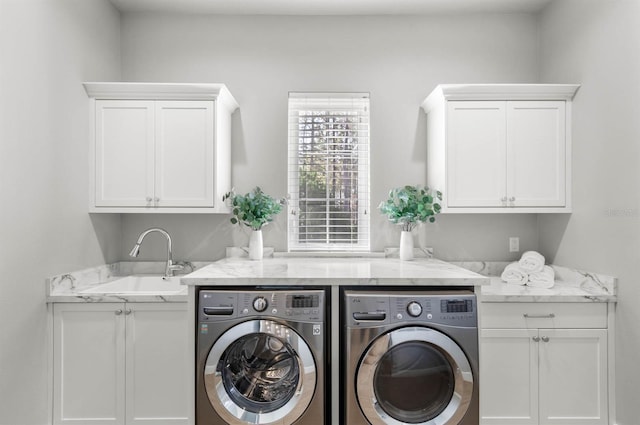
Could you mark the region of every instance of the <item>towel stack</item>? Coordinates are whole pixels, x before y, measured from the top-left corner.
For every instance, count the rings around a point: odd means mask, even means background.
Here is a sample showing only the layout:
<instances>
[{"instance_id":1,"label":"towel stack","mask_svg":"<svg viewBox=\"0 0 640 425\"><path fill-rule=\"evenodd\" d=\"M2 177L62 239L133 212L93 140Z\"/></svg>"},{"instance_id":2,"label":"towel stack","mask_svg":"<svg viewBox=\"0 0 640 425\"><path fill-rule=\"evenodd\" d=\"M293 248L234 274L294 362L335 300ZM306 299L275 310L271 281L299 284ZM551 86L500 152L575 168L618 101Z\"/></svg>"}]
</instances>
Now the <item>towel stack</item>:
<instances>
[{"instance_id":1,"label":"towel stack","mask_svg":"<svg viewBox=\"0 0 640 425\"><path fill-rule=\"evenodd\" d=\"M554 286L555 280L554 270L550 267L545 265L545 258L537 252L533 251L528 251L524 253L519 261L509 264L502 273L501 277L504 282L512 284L525 285L542 288L550 288Z\"/></svg>"}]
</instances>

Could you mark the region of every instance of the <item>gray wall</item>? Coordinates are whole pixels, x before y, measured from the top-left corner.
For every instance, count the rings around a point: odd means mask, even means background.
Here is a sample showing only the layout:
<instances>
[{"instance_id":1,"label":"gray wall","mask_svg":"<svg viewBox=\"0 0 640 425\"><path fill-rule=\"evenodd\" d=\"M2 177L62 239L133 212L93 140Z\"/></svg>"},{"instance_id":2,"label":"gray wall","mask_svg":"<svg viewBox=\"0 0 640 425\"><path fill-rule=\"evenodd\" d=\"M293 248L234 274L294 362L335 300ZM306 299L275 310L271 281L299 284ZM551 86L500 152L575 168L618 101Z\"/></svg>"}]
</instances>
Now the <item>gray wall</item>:
<instances>
[{"instance_id":1,"label":"gray wall","mask_svg":"<svg viewBox=\"0 0 640 425\"><path fill-rule=\"evenodd\" d=\"M540 250L555 263L613 275L619 277L619 295L616 336L616 388L618 423L624 425L638 424L640 416L638 397L640 371L637 360L640 349L640 312L637 301L640 297L640 287L637 281L637 265L640 259L640 173L639 169L640 143L640 2L633 0L561 0L546 9L540 20L542 79L549 82L577 82L583 84L574 101L573 190L574 213L570 216L539 216Z\"/></svg>"},{"instance_id":2,"label":"gray wall","mask_svg":"<svg viewBox=\"0 0 640 425\"><path fill-rule=\"evenodd\" d=\"M0 0L0 198L2 202L0 209L0 413L0 425L43 424L51 422L47 413L48 365L48 334L44 277L118 260L119 256L121 224L118 216L91 217L87 214L88 196L88 100L81 83L85 80L116 80L120 77L119 34L119 14L108 2L79 0Z\"/></svg>"},{"instance_id":3,"label":"gray wall","mask_svg":"<svg viewBox=\"0 0 640 425\"><path fill-rule=\"evenodd\" d=\"M640 295L633 268L640 251L638 166L640 61L638 16L640 5L636 0L557 0L539 16L522 14L415 17L207 17L128 14L121 18L108 2L96 0L0 0L0 160L0 200L0 265L4 271L0 285L0 425L47 424L47 325L43 281L46 276L124 259L138 233L150 226L161 226L172 232L177 259L210 260L222 257L225 246L246 244L247 235L231 227L224 216L88 215L88 103L81 81L112 81L226 82L242 107L234 117L233 178L236 189L246 191L257 184L276 196L286 194L286 101L288 90L358 90L372 93L372 206L376 206L392 186L425 182L425 118L418 105L438 82L581 82L574 110L574 215L449 215L420 230L420 244L434 246L440 259L510 260L518 256L508 253L508 236L520 236L522 249L540 249L552 262L620 276L617 358L618 371L617 388L619 424L636 424L640 409L635 399L640 372L634 361L640 348L640 314L633 303ZM372 231L374 251L396 244L399 232L374 211ZM265 231L265 243L281 250L286 246L284 215ZM163 259L165 242L159 238L146 242L140 259Z\"/></svg>"},{"instance_id":4,"label":"gray wall","mask_svg":"<svg viewBox=\"0 0 640 425\"><path fill-rule=\"evenodd\" d=\"M122 49L123 77L125 81L220 82L226 83L240 104L240 109L234 118L233 163L233 184L238 191L246 192L256 185L275 196L284 196L287 190L287 95L289 91L362 91L371 93L371 172L372 248L375 252L398 244L399 230L386 221L375 209L391 187L426 182L426 118L418 106L437 84L457 82L538 82L537 20L534 14L506 14L416 17L357 17L199 16L134 13L122 16ZM442 216L435 225L422 226L419 240L422 245L433 246L439 258L501 260L513 258L508 252L508 236L520 236L522 249L537 249L537 223L534 215L500 216ZM123 220L123 245L121 254L124 258L138 234L151 224L163 226L176 237L176 258L207 260L221 258L227 245L247 245L248 235L229 226L227 217L169 216L159 217L124 215ZM265 230L265 244L286 250L286 215L281 214L277 222ZM159 241L145 248L141 258L163 258L163 243Z\"/></svg>"}]
</instances>

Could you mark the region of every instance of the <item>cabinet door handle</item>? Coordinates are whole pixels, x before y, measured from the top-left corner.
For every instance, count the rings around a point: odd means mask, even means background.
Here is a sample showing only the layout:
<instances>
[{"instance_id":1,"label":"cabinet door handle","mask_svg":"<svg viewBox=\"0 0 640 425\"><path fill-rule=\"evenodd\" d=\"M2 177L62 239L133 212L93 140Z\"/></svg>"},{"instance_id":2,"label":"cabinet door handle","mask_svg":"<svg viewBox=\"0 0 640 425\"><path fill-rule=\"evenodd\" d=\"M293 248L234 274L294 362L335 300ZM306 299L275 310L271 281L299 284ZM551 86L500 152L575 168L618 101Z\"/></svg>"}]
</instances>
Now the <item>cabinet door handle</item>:
<instances>
[{"instance_id":1,"label":"cabinet door handle","mask_svg":"<svg viewBox=\"0 0 640 425\"><path fill-rule=\"evenodd\" d=\"M554 313L544 314L532 314L524 313L523 316L525 318L554 318L555 316L555 314Z\"/></svg>"},{"instance_id":2,"label":"cabinet door handle","mask_svg":"<svg viewBox=\"0 0 640 425\"><path fill-rule=\"evenodd\" d=\"M115 311L115 315L120 315L124 312L123 311L122 309L118 309L116 310Z\"/></svg>"},{"instance_id":3,"label":"cabinet door handle","mask_svg":"<svg viewBox=\"0 0 640 425\"><path fill-rule=\"evenodd\" d=\"M151 203L153 201L152 197L147 196L145 199L147 203Z\"/></svg>"},{"instance_id":4,"label":"cabinet door handle","mask_svg":"<svg viewBox=\"0 0 640 425\"><path fill-rule=\"evenodd\" d=\"M502 202L506 202L507 201L507 197L505 196L504 195L501 199Z\"/></svg>"},{"instance_id":5,"label":"cabinet door handle","mask_svg":"<svg viewBox=\"0 0 640 425\"><path fill-rule=\"evenodd\" d=\"M532 340L535 342L539 342L540 340L541 339L537 336L533 336L535 337L532 337Z\"/></svg>"},{"instance_id":6,"label":"cabinet door handle","mask_svg":"<svg viewBox=\"0 0 640 425\"><path fill-rule=\"evenodd\" d=\"M511 202L513 202L517 199L516 198L512 196L512 197L509 198L510 203Z\"/></svg>"},{"instance_id":7,"label":"cabinet door handle","mask_svg":"<svg viewBox=\"0 0 640 425\"><path fill-rule=\"evenodd\" d=\"M127 309L126 311L125 309L125 315L128 315L132 313L132 310L131 309Z\"/></svg>"},{"instance_id":8,"label":"cabinet door handle","mask_svg":"<svg viewBox=\"0 0 640 425\"><path fill-rule=\"evenodd\" d=\"M543 342L549 342L550 339L548 338L550 337L544 336L541 338Z\"/></svg>"}]
</instances>

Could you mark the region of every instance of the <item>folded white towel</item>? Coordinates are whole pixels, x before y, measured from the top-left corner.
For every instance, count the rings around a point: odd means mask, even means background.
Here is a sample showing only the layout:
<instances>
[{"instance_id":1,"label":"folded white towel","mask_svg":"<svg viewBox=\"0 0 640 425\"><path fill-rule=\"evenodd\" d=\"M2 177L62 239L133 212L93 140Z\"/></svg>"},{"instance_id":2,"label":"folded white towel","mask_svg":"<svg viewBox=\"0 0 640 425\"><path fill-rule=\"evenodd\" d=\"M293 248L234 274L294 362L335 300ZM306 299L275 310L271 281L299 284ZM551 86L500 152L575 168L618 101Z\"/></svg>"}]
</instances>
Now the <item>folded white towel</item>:
<instances>
[{"instance_id":1,"label":"folded white towel","mask_svg":"<svg viewBox=\"0 0 640 425\"><path fill-rule=\"evenodd\" d=\"M518 263L523 270L528 273L542 271L545 264L545 258L539 253L535 251L528 251L523 253L521 258Z\"/></svg>"},{"instance_id":2,"label":"folded white towel","mask_svg":"<svg viewBox=\"0 0 640 425\"><path fill-rule=\"evenodd\" d=\"M505 282L510 284L525 285L528 280L528 273L520 267L517 261L506 266L500 278Z\"/></svg>"},{"instance_id":3,"label":"folded white towel","mask_svg":"<svg viewBox=\"0 0 640 425\"><path fill-rule=\"evenodd\" d=\"M529 273L529 276L527 284L528 286L540 288L550 288L554 286L555 280L555 273L553 269L549 266L544 266L542 271L534 272Z\"/></svg>"}]
</instances>

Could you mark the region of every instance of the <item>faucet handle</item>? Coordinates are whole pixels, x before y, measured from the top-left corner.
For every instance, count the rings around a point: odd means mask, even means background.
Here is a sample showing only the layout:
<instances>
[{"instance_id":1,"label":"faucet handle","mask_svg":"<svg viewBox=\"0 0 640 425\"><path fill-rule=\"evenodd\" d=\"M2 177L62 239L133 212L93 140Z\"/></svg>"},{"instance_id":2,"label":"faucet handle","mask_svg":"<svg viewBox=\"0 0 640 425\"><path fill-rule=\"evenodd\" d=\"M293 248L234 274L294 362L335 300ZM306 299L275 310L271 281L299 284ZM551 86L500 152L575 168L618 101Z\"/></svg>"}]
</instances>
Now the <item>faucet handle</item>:
<instances>
[{"instance_id":1,"label":"faucet handle","mask_svg":"<svg viewBox=\"0 0 640 425\"><path fill-rule=\"evenodd\" d=\"M180 264L174 264L170 259L169 261L166 268L165 277L169 277L174 275L173 271L180 271L184 269L184 265Z\"/></svg>"}]
</instances>

